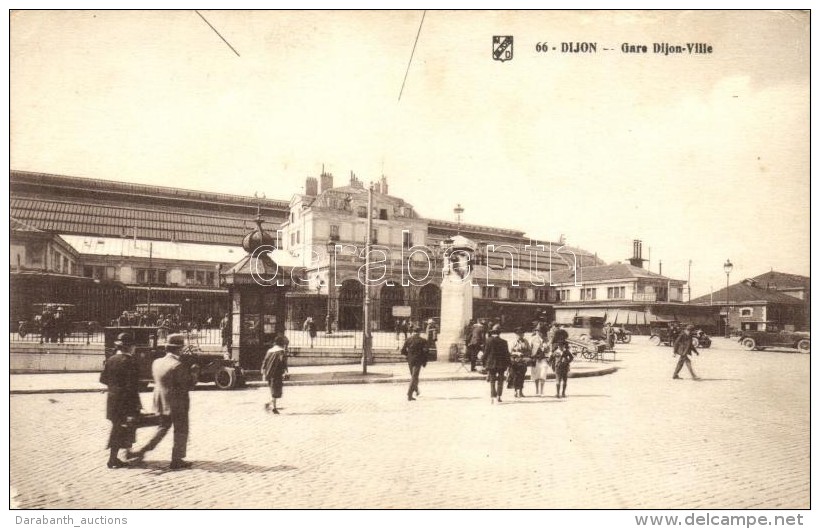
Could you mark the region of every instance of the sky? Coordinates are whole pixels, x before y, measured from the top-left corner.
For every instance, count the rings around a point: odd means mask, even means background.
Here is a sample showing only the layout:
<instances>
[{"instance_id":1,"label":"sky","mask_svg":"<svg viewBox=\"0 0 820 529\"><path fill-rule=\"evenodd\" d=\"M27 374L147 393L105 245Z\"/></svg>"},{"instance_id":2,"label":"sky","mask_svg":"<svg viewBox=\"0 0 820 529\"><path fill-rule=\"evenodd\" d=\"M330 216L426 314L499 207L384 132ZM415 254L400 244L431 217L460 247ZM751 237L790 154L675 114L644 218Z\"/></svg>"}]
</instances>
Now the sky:
<instances>
[{"instance_id":1,"label":"sky","mask_svg":"<svg viewBox=\"0 0 820 529\"><path fill-rule=\"evenodd\" d=\"M608 263L630 258L633 239L641 239L651 270L682 280L691 276L693 298L725 287L724 261L733 261L732 282L773 270L809 275L809 14L796 12L559 12L446 11L318 12L201 11L236 53L194 11L30 11L12 13L10 28L10 164L13 169L248 195L288 200L325 167L344 186L351 170L364 182L387 176L391 194L406 199L424 217L452 220L455 204L464 206L464 222L522 230L532 238L555 241L563 234L567 243L596 253ZM653 43L691 43L712 45L712 54L652 54ZM513 59L502 62L491 59L493 35L513 36ZM561 42L595 42L597 54L561 53ZM647 54L622 53L623 43L649 46ZM546 53L535 50L543 42L550 44Z\"/></svg>"}]
</instances>

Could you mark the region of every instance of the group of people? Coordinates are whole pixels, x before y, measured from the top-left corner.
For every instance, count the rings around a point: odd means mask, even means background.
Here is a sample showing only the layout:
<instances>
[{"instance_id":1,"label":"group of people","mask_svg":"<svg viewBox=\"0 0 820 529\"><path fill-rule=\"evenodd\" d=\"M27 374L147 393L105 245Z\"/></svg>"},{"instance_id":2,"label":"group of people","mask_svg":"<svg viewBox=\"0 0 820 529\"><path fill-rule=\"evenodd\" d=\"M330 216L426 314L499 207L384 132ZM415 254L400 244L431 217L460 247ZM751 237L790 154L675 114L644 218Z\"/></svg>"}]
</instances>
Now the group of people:
<instances>
[{"instance_id":1,"label":"group of people","mask_svg":"<svg viewBox=\"0 0 820 529\"><path fill-rule=\"evenodd\" d=\"M396 340L398 344L403 334L404 340L408 340L408 334L413 333L416 328L421 333L423 329L426 334L426 340L431 343L434 343L437 339L439 329L434 319L430 318L425 322L415 323L407 319L396 319L394 324Z\"/></svg>"},{"instance_id":2,"label":"group of people","mask_svg":"<svg viewBox=\"0 0 820 529\"><path fill-rule=\"evenodd\" d=\"M556 398L565 398L570 364L575 358L568 344L568 333L556 323L550 326L543 322L538 324L530 340L526 339L524 328L515 329L516 339L512 346L500 336L502 327L497 323L487 332L482 321L470 323L465 331L472 371L476 371L476 365L480 358L487 374L487 379L490 384L491 403L502 402L505 379L508 389L514 389L516 397L524 397L523 389L527 371L531 367L531 377L535 384L537 396L543 395L545 382L550 368L556 375ZM411 376L407 394L408 401L413 401L419 394L419 376L421 368L426 367L429 354L429 341L420 336L421 328L416 326L411 329L412 335L405 340L400 352L406 357Z\"/></svg>"},{"instance_id":3,"label":"group of people","mask_svg":"<svg viewBox=\"0 0 820 529\"><path fill-rule=\"evenodd\" d=\"M67 334L71 331L69 330L70 323L61 305L55 308L51 305L46 305L42 310L41 314L35 315L33 325L29 325L29 322L24 321L19 323L18 332L21 337L25 337L30 332L39 330L41 339L41 342L58 343L63 343Z\"/></svg>"},{"instance_id":4,"label":"group of people","mask_svg":"<svg viewBox=\"0 0 820 529\"><path fill-rule=\"evenodd\" d=\"M527 371L531 367L531 378L534 382L537 396L542 396L549 368L555 373L556 383L556 398L565 398L570 364L575 359L568 343L568 333L556 323L550 326L543 322L538 324L529 341L525 336L525 331L521 326L515 329L516 340L510 348L508 342L500 337L502 327L497 323L491 329L484 345L483 358L491 387L491 402L501 402L505 377L508 381L507 388L515 390L515 397L524 397L523 389Z\"/></svg>"},{"instance_id":5,"label":"group of people","mask_svg":"<svg viewBox=\"0 0 820 529\"><path fill-rule=\"evenodd\" d=\"M183 359L182 351L185 345L185 337L179 333L168 336L164 356L155 360L152 365L152 373L154 384L153 402L158 424L157 430L149 441L140 449L134 451L130 450L136 441L136 432L139 427L144 426L147 415L143 415L139 391L140 382L138 361L134 356L134 340L130 333L120 333L115 342L116 353L106 360L100 381L108 387L106 407L106 417L112 424L108 442L109 456L107 463L109 469L122 468L143 460L146 453L154 449L173 427L172 456L169 469L174 470L189 468L191 463L185 460L187 449L190 401L188 392L197 384L189 366ZM126 460L120 459L119 452L124 449Z\"/></svg>"}]
</instances>

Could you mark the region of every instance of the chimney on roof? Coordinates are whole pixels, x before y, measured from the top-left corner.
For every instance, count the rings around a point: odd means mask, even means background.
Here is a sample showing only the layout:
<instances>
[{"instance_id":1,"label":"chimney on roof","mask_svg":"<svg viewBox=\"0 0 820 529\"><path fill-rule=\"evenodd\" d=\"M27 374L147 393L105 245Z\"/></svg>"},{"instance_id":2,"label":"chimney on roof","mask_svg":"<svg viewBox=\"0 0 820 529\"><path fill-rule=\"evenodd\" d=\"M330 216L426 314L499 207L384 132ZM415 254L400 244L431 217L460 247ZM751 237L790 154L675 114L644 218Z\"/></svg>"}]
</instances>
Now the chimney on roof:
<instances>
[{"instance_id":1,"label":"chimney on roof","mask_svg":"<svg viewBox=\"0 0 820 529\"><path fill-rule=\"evenodd\" d=\"M386 177L382 175L379 183L378 190L381 194L383 194L387 195L388 193L388 185Z\"/></svg>"},{"instance_id":2,"label":"chimney on roof","mask_svg":"<svg viewBox=\"0 0 820 529\"><path fill-rule=\"evenodd\" d=\"M642 241L637 239L633 241L633 256L629 259L629 263L634 266L641 268L643 268L643 264L646 260L642 258Z\"/></svg>"},{"instance_id":3,"label":"chimney on roof","mask_svg":"<svg viewBox=\"0 0 820 529\"><path fill-rule=\"evenodd\" d=\"M353 171L351 171L350 174L350 179L349 183L350 187L357 188L363 188L363 186L362 182L358 179Z\"/></svg>"},{"instance_id":4,"label":"chimney on roof","mask_svg":"<svg viewBox=\"0 0 820 529\"><path fill-rule=\"evenodd\" d=\"M316 196L318 193L318 180L314 177L307 177L305 184L305 195L310 196Z\"/></svg>"},{"instance_id":5,"label":"chimney on roof","mask_svg":"<svg viewBox=\"0 0 820 529\"><path fill-rule=\"evenodd\" d=\"M323 193L328 190L333 188L333 175L324 171L324 169L320 176L320 193Z\"/></svg>"}]
</instances>

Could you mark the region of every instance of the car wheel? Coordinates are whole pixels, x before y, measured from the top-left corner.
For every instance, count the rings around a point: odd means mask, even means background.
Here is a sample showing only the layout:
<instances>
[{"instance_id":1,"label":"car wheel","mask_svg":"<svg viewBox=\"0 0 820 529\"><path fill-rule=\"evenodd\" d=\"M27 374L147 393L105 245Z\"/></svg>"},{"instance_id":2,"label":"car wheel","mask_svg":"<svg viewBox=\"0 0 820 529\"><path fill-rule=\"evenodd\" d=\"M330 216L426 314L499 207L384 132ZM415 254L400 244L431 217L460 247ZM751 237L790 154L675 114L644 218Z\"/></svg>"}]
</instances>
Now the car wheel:
<instances>
[{"instance_id":1,"label":"car wheel","mask_svg":"<svg viewBox=\"0 0 820 529\"><path fill-rule=\"evenodd\" d=\"M753 351L756 347L756 343L754 339L752 338L747 337L747 338L742 339L740 343L743 348L749 351Z\"/></svg>"},{"instance_id":2,"label":"car wheel","mask_svg":"<svg viewBox=\"0 0 820 529\"><path fill-rule=\"evenodd\" d=\"M809 352L810 348L810 341L807 339L803 339L799 341L796 348L802 352Z\"/></svg>"},{"instance_id":3,"label":"car wheel","mask_svg":"<svg viewBox=\"0 0 820 529\"><path fill-rule=\"evenodd\" d=\"M625 344L627 344L631 342L631 334L627 334L622 338L622 342Z\"/></svg>"},{"instance_id":4,"label":"car wheel","mask_svg":"<svg viewBox=\"0 0 820 529\"><path fill-rule=\"evenodd\" d=\"M692 346L696 348L700 346L700 342L698 338L694 337L692 339Z\"/></svg>"},{"instance_id":5,"label":"car wheel","mask_svg":"<svg viewBox=\"0 0 820 529\"><path fill-rule=\"evenodd\" d=\"M661 343L661 339L660 337L656 335L652 335L649 339L649 341L652 345L659 346Z\"/></svg>"},{"instance_id":6,"label":"car wheel","mask_svg":"<svg viewBox=\"0 0 820 529\"><path fill-rule=\"evenodd\" d=\"M214 379L215 385L220 389L226 390L233 389L237 386L238 378L234 368L227 367L223 367L215 374Z\"/></svg>"},{"instance_id":7,"label":"car wheel","mask_svg":"<svg viewBox=\"0 0 820 529\"><path fill-rule=\"evenodd\" d=\"M588 335L586 334L581 334L579 337L580 340L584 341L588 341L589 339Z\"/></svg>"}]
</instances>

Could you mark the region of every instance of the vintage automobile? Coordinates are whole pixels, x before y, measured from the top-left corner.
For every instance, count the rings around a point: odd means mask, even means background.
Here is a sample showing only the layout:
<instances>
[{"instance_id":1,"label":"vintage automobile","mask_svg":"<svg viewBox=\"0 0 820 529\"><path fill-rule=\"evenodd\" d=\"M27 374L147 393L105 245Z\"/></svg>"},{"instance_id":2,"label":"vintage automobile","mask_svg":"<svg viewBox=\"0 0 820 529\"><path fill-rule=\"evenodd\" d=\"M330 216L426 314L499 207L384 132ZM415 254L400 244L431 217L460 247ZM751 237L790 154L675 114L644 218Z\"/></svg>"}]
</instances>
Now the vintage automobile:
<instances>
[{"instance_id":1,"label":"vintage automobile","mask_svg":"<svg viewBox=\"0 0 820 529\"><path fill-rule=\"evenodd\" d=\"M204 352L195 344L187 343L180 355L181 360L188 365L197 382L207 383L212 382L220 389L232 389L243 386L245 382L245 376L237 361L226 359L222 353L210 353ZM128 332L134 337L135 348L134 356L138 359L140 371L140 381L146 387L152 380L151 366L154 360L165 355L165 348L163 344L158 343L159 328L142 326L121 327L106 327L104 331L105 339L105 355L106 359L114 353L115 349L114 343L119 333Z\"/></svg>"},{"instance_id":2,"label":"vintage automobile","mask_svg":"<svg viewBox=\"0 0 820 529\"><path fill-rule=\"evenodd\" d=\"M605 318L592 316L575 316L571 327L567 328L570 339L574 339L586 341L604 341L604 332L603 330Z\"/></svg>"},{"instance_id":3,"label":"vintage automobile","mask_svg":"<svg viewBox=\"0 0 820 529\"><path fill-rule=\"evenodd\" d=\"M750 351L763 349L773 347L778 347L795 348L802 352L809 352L810 348L810 333L806 332L796 332L781 330L774 324L767 322L767 330L763 331L751 330L746 330L742 331L739 341L743 348Z\"/></svg>"},{"instance_id":4,"label":"vintage automobile","mask_svg":"<svg viewBox=\"0 0 820 529\"><path fill-rule=\"evenodd\" d=\"M665 325L654 325L650 327L650 336L649 340L651 344L658 346L663 345L671 346L683 328L685 328L687 324L679 323L675 325L663 324ZM698 329L692 333L692 342L694 347L699 348L709 348L711 345L711 338L706 333Z\"/></svg>"}]
</instances>

